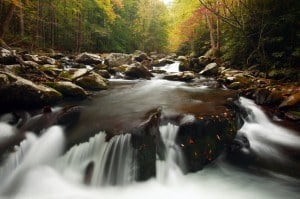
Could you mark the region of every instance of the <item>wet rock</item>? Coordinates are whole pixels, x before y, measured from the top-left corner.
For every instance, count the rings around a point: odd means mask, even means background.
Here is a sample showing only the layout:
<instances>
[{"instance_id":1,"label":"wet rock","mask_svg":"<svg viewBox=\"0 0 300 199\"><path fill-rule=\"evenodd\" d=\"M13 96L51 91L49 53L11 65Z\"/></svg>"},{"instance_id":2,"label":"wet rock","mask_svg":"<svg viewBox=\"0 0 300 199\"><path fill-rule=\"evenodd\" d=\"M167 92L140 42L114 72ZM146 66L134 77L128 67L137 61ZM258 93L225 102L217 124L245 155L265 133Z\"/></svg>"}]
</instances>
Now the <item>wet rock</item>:
<instances>
[{"instance_id":1,"label":"wet rock","mask_svg":"<svg viewBox=\"0 0 300 199\"><path fill-rule=\"evenodd\" d=\"M109 71L111 74L122 73L124 73L127 69L128 67L129 69L130 65L124 64L123 65L116 67L111 68Z\"/></svg>"},{"instance_id":2,"label":"wet rock","mask_svg":"<svg viewBox=\"0 0 300 199\"><path fill-rule=\"evenodd\" d=\"M132 62L132 56L128 54L116 53L112 53L107 56L105 61L106 63L110 68L115 67L122 66L120 65L127 64L131 64Z\"/></svg>"},{"instance_id":3,"label":"wet rock","mask_svg":"<svg viewBox=\"0 0 300 199\"><path fill-rule=\"evenodd\" d=\"M179 71L190 71L189 60L188 61L187 57L183 56L179 56L177 59L179 62L180 60Z\"/></svg>"},{"instance_id":4,"label":"wet rock","mask_svg":"<svg viewBox=\"0 0 300 199\"><path fill-rule=\"evenodd\" d=\"M149 72L147 68L139 63L135 63L133 64L132 64L125 70L124 74L126 79L151 79L152 76L153 78L153 74L150 72Z\"/></svg>"},{"instance_id":5,"label":"wet rock","mask_svg":"<svg viewBox=\"0 0 300 199\"><path fill-rule=\"evenodd\" d=\"M107 81L107 80L98 74L97 74L93 72L88 75L81 77L77 79L76 79L75 83L85 89L90 90L104 90L108 88Z\"/></svg>"},{"instance_id":6,"label":"wet rock","mask_svg":"<svg viewBox=\"0 0 300 199\"><path fill-rule=\"evenodd\" d=\"M95 165L93 161L91 161L87 166L84 173L85 173L84 176L84 181L83 179L84 184L89 185L91 184L93 174Z\"/></svg>"},{"instance_id":7,"label":"wet rock","mask_svg":"<svg viewBox=\"0 0 300 199\"><path fill-rule=\"evenodd\" d=\"M199 117L192 122L181 125L180 126L176 140L177 144L180 146L182 151L183 151L186 162L186 166L187 172L195 172L202 169L204 166L212 161L231 143L235 136L237 131L237 122L232 112L226 112L222 115L218 115Z\"/></svg>"},{"instance_id":8,"label":"wet rock","mask_svg":"<svg viewBox=\"0 0 300 199\"><path fill-rule=\"evenodd\" d=\"M0 99L3 109L16 108L36 107L44 105L52 104L62 99L62 95L57 91L51 88L40 85L35 84L30 81L14 75L9 73L0 72L2 79L1 81L5 84L0 84Z\"/></svg>"},{"instance_id":9,"label":"wet rock","mask_svg":"<svg viewBox=\"0 0 300 199\"><path fill-rule=\"evenodd\" d=\"M207 65L199 74L205 76L215 76L219 74L218 64L216 63L211 63Z\"/></svg>"},{"instance_id":10,"label":"wet rock","mask_svg":"<svg viewBox=\"0 0 300 199\"><path fill-rule=\"evenodd\" d=\"M283 102L284 98L284 97L280 91L278 91L274 90L273 92L272 90L270 94L267 98L265 102L268 105L273 106L277 106L279 105Z\"/></svg>"},{"instance_id":11,"label":"wet rock","mask_svg":"<svg viewBox=\"0 0 300 199\"><path fill-rule=\"evenodd\" d=\"M165 76L164 75L164 79L170 80L173 81L182 81L187 82L192 81L195 77L195 73L191 71L183 71L185 72L181 72L169 74Z\"/></svg>"},{"instance_id":12,"label":"wet rock","mask_svg":"<svg viewBox=\"0 0 300 199\"><path fill-rule=\"evenodd\" d=\"M2 48L0 48L0 64L8 65L12 64L16 64L18 63L16 59L16 55L15 51L10 51L6 49Z\"/></svg>"},{"instance_id":13,"label":"wet rock","mask_svg":"<svg viewBox=\"0 0 300 199\"><path fill-rule=\"evenodd\" d=\"M289 111L285 113L285 116L289 119L295 121L300 121L300 110L298 111Z\"/></svg>"},{"instance_id":14,"label":"wet rock","mask_svg":"<svg viewBox=\"0 0 300 199\"><path fill-rule=\"evenodd\" d=\"M85 64L87 65L100 64L104 61L100 56L96 54L93 54L85 52L83 53L82 53L76 56L75 61L79 63Z\"/></svg>"},{"instance_id":15,"label":"wet rock","mask_svg":"<svg viewBox=\"0 0 300 199\"><path fill-rule=\"evenodd\" d=\"M70 82L64 81L61 81L57 82L53 82L43 83L46 85L52 88L53 88L58 91L65 97L71 97L76 98L83 99L87 97L87 94L85 90L79 86L76 85Z\"/></svg>"},{"instance_id":16,"label":"wet rock","mask_svg":"<svg viewBox=\"0 0 300 199\"><path fill-rule=\"evenodd\" d=\"M132 136L132 145L135 150L136 148L136 154L138 167L137 172L137 181L144 181L156 175L156 155L158 154L162 160L163 159L164 147L160 134L159 129L161 111L160 109L156 109L151 112L148 118L138 127L133 131Z\"/></svg>"}]
</instances>

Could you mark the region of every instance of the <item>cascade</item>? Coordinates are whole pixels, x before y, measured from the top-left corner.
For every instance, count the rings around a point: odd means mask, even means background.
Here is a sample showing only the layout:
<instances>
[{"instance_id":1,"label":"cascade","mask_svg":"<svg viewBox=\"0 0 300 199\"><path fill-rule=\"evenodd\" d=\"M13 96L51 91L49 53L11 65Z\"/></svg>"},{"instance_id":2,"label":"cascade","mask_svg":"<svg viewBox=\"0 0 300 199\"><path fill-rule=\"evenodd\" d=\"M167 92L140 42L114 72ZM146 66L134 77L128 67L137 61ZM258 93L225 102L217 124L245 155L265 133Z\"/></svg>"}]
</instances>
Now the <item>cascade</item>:
<instances>
[{"instance_id":1,"label":"cascade","mask_svg":"<svg viewBox=\"0 0 300 199\"><path fill-rule=\"evenodd\" d=\"M88 183L96 186L103 185L125 185L129 184L135 180L134 151L130 144L131 135L129 134L115 136L107 142L105 140L106 133L101 132L89 140L89 142L83 143L72 148L62 157L57 162L55 166L60 171L67 177L75 179L79 182L82 182L89 167L91 171L91 178Z\"/></svg>"}]
</instances>

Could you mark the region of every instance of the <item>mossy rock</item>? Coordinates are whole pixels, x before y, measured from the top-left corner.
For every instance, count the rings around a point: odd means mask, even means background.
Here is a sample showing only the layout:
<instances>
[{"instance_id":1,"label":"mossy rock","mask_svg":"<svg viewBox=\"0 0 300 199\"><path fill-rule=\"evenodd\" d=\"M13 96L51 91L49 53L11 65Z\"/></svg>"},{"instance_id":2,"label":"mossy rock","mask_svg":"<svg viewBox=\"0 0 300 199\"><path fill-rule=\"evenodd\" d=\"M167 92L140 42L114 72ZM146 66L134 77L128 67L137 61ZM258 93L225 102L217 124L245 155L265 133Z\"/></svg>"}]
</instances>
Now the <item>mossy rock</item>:
<instances>
[{"instance_id":1,"label":"mossy rock","mask_svg":"<svg viewBox=\"0 0 300 199\"><path fill-rule=\"evenodd\" d=\"M85 89L90 90L104 90L108 88L107 81L106 79L99 75L93 72L83 77L77 79L75 83Z\"/></svg>"},{"instance_id":2,"label":"mossy rock","mask_svg":"<svg viewBox=\"0 0 300 199\"><path fill-rule=\"evenodd\" d=\"M38 107L55 103L62 99L62 94L59 92L51 88L42 85L38 85L32 82L21 77L15 75L11 73L4 72L0 72L1 76L2 82L5 83L0 85L0 103L5 110L16 108L25 108Z\"/></svg>"},{"instance_id":3,"label":"mossy rock","mask_svg":"<svg viewBox=\"0 0 300 199\"><path fill-rule=\"evenodd\" d=\"M71 97L76 98L83 99L87 97L87 92L81 87L70 82L64 81L61 81L57 82L52 82L44 83L48 86L55 89L56 90L63 94L64 97Z\"/></svg>"}]
</instances>

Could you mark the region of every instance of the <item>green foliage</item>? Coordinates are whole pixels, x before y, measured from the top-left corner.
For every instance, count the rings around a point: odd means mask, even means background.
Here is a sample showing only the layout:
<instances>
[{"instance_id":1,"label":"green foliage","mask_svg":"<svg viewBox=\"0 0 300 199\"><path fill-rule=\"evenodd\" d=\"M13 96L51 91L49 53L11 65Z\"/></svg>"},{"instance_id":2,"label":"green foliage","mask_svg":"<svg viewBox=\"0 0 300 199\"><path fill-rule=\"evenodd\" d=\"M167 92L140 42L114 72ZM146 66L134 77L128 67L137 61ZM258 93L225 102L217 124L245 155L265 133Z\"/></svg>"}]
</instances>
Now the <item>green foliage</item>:
<instances>
[{"instance_id":1,"label":"green foliage","mask_svg":"<svg viewBox=\"0 0 300 199\"><path fill-rule=\"evenodd\" d=\"M167 25L166 18L168 10L164 4L159 0L46 0L31 0L22 7L24 13L25 35L20 35L20 28L19 3L17 6L13 20L10 24L9 31L4 38L8 44L17 46L21 44L32 49L43 48L52 48L64 51L70 51L75 52L84 51L107 52L132 52L137 49L148 51L163 51L167 45ZM3 18L9 7L10 3L20 2L20 0L13 1L7 0L0 4L1 12L0 16Z\"/></svg>"}]
</instances>

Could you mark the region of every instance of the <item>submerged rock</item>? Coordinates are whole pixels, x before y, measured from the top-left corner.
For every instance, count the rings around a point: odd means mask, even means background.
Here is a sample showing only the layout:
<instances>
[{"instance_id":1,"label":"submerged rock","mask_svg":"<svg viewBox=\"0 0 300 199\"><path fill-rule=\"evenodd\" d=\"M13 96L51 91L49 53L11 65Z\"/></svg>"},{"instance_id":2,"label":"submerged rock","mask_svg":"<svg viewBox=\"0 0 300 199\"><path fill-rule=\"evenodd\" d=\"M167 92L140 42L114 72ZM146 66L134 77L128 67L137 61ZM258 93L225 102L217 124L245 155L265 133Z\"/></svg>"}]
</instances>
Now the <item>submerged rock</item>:
<instances>
[{"instance_id":1,"label":"submerged rock","mask_svg":"<svg viewBox=\"0 0 300 199\"><path fill-rule=\"evenodd\" d=\"M52 104L62 99L62 94L57 91L51 88L44 86L36 84L30 81L17 76L10 73L0 72L1 76L0 80L3 84L0 85L0 103L4 109L15 108L38 107L44 105Z\"/></svg>"}]
</instances>

